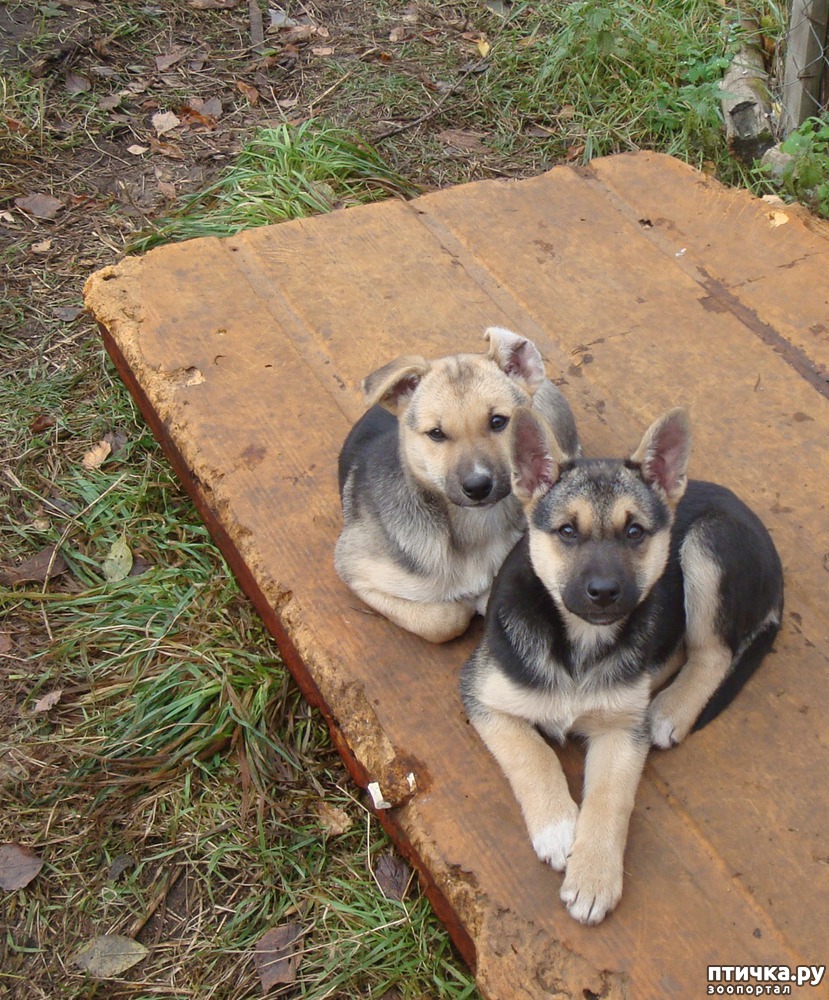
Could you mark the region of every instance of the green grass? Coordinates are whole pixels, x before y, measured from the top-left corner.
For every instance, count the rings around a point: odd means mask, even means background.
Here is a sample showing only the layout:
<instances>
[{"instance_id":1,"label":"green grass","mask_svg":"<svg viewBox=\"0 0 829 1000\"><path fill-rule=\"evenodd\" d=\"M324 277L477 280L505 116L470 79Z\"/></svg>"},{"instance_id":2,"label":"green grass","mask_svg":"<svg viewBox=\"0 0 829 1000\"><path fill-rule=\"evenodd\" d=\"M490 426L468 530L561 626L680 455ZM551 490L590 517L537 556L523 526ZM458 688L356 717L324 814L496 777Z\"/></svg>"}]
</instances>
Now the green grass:
<instances>
[{"instance_id":1,"label":"green grass","mask_svg":"<svg viewBox=\"0 0 829 1000\"><path fill-rule=\"evenodd\" d=\"M720 156L722 149L718 82L735 45L734 14L712 0L668 0L658 3L637 3L630 0L579 0L569 4L544 4L513 14L495 49L495 70L490 86L507 110L537 123L565 127L566 137L581 146L580 160L636 148L658 148L697 163Z\"/></svg>"},{"instance_id":2,"label":"green grass","mask_svg":"<svg viewBox=\"0 0 829 1000\"><path fill-rule=\"evenodd\" d=\"M716 172L725 183L745 183L746 173L730 159L722 129L719 81L740 40L739 12L715 0L664 0L658 3L629 0L577 0L570 2L515 3L500 16L481 5L464 7L471 24L492 46L485 61L471 41L450 40L438 51L414 38L385 69L371 65L355 68L342 90L342 113L368 120L409 122L415 117L412 105L439 110L429 121L416 127L418 142L426 148L425 164L418 165L403 139L394 138L381 147L392 148L409 173L422 179L459 180L505 170L510 173L547 168L560 159L584 163L596 156L637 149L657 149ZM447 166L447 153L435 136L449 127L473 130L493 153L468 157ZM423 78L459 86L449 98L424 92ZM758 5L770 32L777 21L776 5L767 2Z\"/></svg>"},{"instance_id":3,"label":"green grass","mask_svg":"<svg viewBox=\"0 0 829 1000\"><path fill-rule=\"evenodd\" d=\"M41 81L32 81L26 73L25 74L0 75L0 146L8 157L29 155L43 144L44 109L45 105L44 85Z\"/></svg>"},{"instance_id":4,"label":"green grass","mask_svg":"<svg viewBox=\"0 0 829 1000\"><path fill-rule=\"evenodd\" d=\"M396 195L414 195L415 188L386 164L374 149L332 125L311 119L295 127L285 124L277 128L261 130L239 153L233 165L215 182L184 203L175 215L156 224L151 232L133 241L129 249L137 253L160 243L204 236L228 236L248 227L275 223Z\"/></svg>"},{"instance_id":5,"label":"green grass","mask_svg":"<svg viewBox=\"0 0 829 1000\"><path fill-rule=\"evenodd\" d=\"M824 218L829 218L829 112L821 117L809 118L797 129L792 132L780 146L780 151L787 158L775 179L771 169L764 167L758 168L755 175L762 189L776 191L789 200L802 203Z\"/></svg>"}]
</instances>

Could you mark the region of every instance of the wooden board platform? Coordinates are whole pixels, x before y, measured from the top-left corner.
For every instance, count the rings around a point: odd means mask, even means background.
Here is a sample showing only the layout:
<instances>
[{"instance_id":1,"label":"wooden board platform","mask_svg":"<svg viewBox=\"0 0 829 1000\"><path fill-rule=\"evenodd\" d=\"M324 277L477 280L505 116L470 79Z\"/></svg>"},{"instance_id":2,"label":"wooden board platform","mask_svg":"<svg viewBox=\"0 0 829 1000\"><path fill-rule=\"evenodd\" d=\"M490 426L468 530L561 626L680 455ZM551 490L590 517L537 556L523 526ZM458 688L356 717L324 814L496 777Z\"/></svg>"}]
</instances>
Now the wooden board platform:
<instances>
[{"instance_id":1,"label":"wooden board platform","mask_svg":"<svg viewBox=\"0 0 829 1000\"><path fill-rule=\"evenodd\" d=\"M97 273L87 284L87 303L100 323L109 350L243 585L273 630L304 692L324 710L356 781L377 781L396 805L383 820L424 876L433 901L489 998L579 997L693 998L706 995L708 965L825 965L829 924L829 724L828 500L829 490L829 231L796 208L774 209L744 192L733 192L666 156L632 153L518 182L486 182L243 233L239 237L165 247ZM728 712L677 749L651 755L637 799L626 856L625 894L616 912L596 929L575 924L557 898L561 877L536 860L506 782L465 721L457 692L457 674L475 635L435 648L367 612L335 577L331 555L340 524L335 457L348 428L363 410L356 384L362 376L402 352L438 355L480 348L487 325L504 325L533 337L573 406L588 454L625 454L656 415L679 402L690 406L696 434L691 474L728 483L760 513L774 534L787 574L787 620L775 651ZM827 983L792 995L827 996ZM576 781L580 756L571 750L567 762ZM407 773L416 775L417 791L409 797Z\"/></svg>"}]
</instances>

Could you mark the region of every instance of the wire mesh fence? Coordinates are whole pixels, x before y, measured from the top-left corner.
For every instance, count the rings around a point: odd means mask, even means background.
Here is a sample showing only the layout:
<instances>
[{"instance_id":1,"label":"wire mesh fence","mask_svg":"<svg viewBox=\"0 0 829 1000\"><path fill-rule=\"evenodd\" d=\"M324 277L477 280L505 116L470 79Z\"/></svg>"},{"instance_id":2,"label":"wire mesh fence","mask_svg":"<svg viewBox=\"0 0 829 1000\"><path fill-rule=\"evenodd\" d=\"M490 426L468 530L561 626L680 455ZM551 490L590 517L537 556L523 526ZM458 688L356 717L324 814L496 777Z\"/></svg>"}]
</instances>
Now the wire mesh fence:
<instances>
[{"instance_id":1,"label":"wire mesh fence","mask_svg":"<svg viewBox=\"0 0 829 1000\"><path fill-rule=\"evenodd\" d=\"M826 112L829 86L829 55L827 51L827 25L829 21L829 0L790 0L788 23L782 54L776 71L779 106L779 132L782 139L810 117Z\"/></svg>"}]
</instances>

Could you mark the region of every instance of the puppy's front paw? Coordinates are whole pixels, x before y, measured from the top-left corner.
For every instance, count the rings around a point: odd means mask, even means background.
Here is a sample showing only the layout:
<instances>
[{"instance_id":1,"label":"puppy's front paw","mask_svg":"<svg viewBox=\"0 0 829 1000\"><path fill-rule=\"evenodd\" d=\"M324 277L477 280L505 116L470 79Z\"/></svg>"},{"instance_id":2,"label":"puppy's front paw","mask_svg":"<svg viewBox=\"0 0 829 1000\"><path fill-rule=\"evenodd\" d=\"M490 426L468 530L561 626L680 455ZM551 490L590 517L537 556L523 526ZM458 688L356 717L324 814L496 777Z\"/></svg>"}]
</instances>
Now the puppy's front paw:
<instances>
[{"instance_id":1,"label":"puppy's front paw","mask_svg":"<svg viewBox=\"0 0 829 1000\"><path fill-rule=\"evenodd\" d=\"M695 719L687 711L683 711L684 706L669 687L654 698L648 709L648 722L652 744L658 748L667 749L677 745L688 735Z\"/></svg>"},{"instance_id":2,"label":"puppy's front paw","mask_svg":"<svg viewBox=\"0 0 829 1000\"><path fill-rule=\"evenodd\" d=\"M560 896L572 917L583 924L598 924L616 906L622 894L623 872L621 859L609 858L601 852L588 848L580 849L578 844L573 847L567 866L567 872L561 889Z\"/></svg>"},{"instance_id":3,"label":"puppy's front paw","mask_svg":"<svg viewBox=\"0 0 829 1000\"><path fill-rule=\"evenodd\" d=\"M544 862L550 864L553 869L560 871L564 870L574 842L578 811L575 803L571 803L573 808L560 817L549 823L532 836L532 845L538 857Z\"/></svg>"}]
</instances>

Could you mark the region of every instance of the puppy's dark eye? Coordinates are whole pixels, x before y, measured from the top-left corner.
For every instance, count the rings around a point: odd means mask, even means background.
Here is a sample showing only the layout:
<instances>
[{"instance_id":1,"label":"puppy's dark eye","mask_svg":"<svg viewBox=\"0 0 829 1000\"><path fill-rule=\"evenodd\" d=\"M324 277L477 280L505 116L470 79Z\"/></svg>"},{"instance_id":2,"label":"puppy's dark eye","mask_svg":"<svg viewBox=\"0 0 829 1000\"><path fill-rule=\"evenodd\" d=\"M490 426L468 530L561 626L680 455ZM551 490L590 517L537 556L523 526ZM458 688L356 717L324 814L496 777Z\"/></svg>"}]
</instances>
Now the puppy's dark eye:
<instances>
[{"instance_id":1,"label":"puppy's dark eye","mask_svg":"<svg viewBox=\"0 0 829 1000\"><path fill-rule=\"evenodd\" d=\"M509 424L509 417L495 413L490 419L489 425L490 429L497 432L503 430Z\"/></svg>"},{"instance_id":2,"label":"puppy's dark eye","mask_svg":"<svg viewBox=\"0 0 829 1000\"><path fill-rule=\"evenodd\" d=\"M578 536L578 533L574 525L567 523L559 527L557 533L562 540L569 542L577 540Z\"/></svg>"},{"instance_id":3,"label":"puppy's dark eye","mask_svg":"<svg viewBox=\"0 0 829 1000\"><path fill-rule=\"evenodd\" d=\"M634 522L628 525L625 530L625 536L627 540L634 542L639 542L645 537L646 531L640 524Z\"/></svg>"},{"instance_id":4,"label":"puppy's dark eye","mask_svg":"<svg viewBox=\"0 0 829 1000\"><path fill-rule=\"evenodd\" d=\"M428 430L427 435L432 441L437 442L442 442L446 440L446 434L438 427Z\"/></svg>"}]
</instances>

